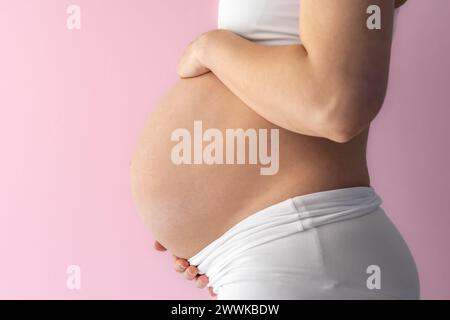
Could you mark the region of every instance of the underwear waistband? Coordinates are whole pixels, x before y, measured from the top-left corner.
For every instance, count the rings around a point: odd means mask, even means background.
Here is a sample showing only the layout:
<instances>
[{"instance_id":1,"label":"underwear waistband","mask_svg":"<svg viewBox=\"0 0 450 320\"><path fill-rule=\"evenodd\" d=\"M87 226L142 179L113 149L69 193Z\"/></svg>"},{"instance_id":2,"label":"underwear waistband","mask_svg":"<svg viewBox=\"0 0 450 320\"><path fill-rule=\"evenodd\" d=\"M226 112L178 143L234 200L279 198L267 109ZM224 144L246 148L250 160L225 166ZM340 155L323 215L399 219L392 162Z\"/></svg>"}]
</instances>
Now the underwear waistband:
<instances>
[{"instance_id":1,"label":"underwear waistband","mask_svg":"<svg viewBox=\"0 0 450 320\"><path fill-rule=\"evenodd\" d=\"M359 217L377 210L383 201L371 186L359 186L346 188L329 190L312 193L294 197L272 205L248 216L236 224L219 237L210 243L188 260L193 265L200 265L200 269L205 270L208 261L212 261L228 252L234 252L234 254L267 241L271 241L289 234L309 229L330 223Z\"/></svg>"}]
</instances>

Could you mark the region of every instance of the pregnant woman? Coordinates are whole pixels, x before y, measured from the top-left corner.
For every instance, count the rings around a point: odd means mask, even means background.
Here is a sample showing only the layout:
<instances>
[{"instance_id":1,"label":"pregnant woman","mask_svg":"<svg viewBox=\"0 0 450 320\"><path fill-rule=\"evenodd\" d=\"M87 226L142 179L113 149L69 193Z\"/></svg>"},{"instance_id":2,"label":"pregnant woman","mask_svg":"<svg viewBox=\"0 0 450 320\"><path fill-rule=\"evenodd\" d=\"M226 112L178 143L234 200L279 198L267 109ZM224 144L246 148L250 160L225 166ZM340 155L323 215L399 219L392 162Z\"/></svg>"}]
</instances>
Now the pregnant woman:
<instances>
[{"instance_id":1,"label":"pregnant woman","mask_svg":"<svg viewBox=\"0 0 450 320\"><path fill-rule=\"evenodd\" d=\"M370 123L382 107L387 87L392 36L397 8L406 1L370 0L221 0L219 8L219 29L203 34L188 47L178 67L180 79L154 108L137 144L132 163L132 188L138 211L160 247L168 249L191 273L187 277L208 280L207 286L220 299L419 299L419 283L415 262L404 240L381 207L381 199L370 183L366 159L366 147Z\"/></svg>"}]
</instances>

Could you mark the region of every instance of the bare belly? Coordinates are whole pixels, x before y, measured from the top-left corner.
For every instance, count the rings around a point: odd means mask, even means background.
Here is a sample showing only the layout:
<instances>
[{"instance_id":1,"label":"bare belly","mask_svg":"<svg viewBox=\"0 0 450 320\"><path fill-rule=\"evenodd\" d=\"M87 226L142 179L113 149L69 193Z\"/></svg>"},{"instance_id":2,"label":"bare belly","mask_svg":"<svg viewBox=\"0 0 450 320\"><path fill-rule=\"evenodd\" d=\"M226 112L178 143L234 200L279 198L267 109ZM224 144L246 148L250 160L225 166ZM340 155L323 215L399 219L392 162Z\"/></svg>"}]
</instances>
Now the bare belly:
<instances>
[{"instance_id":1,"label":"bare belly","mask_svg":"<svg viewBox=\"0 0 450 320\"><path fill-rule=\"evenodd\" d=\"M188 259L239 221L257 211L291 197L325 190L370 184L366 165L365 152L368 130L346 144L341 144L325 139L296 134L280 128L262 118L244 104L223 85L212 73L197 78L181 80L164 96L153 110L136 146L131 169L133 195L139 212L153 236L171 252L178 256ZM171 140L171 136L175 129L185 128L193 133L194 121L201 121L203 129L216 128L225 134L225 129L270 129L279 129L279 169L276 175L261 175L261 164L201 164L175 164L171 157L174 146L178 143Z\"/></svg>"}]
</instances>

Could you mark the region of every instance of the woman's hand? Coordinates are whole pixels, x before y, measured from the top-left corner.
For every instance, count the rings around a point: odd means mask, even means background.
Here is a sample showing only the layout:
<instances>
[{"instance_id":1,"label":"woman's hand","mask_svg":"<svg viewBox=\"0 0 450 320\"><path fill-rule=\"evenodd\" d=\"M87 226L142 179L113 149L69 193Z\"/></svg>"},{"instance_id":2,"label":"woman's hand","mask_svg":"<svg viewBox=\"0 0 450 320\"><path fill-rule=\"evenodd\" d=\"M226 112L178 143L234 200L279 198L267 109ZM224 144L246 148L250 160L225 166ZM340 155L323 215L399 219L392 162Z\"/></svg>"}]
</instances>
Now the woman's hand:
<instances>
[{"instance_id":1,"label":"woman's hand","mask_svg":"<svg viewBox=\"0 0 450 320\"><path fill-rule=\"evenodd\" d=\"M195 278L195 283L198 288L204 288L208 284L209 280L207 276L198 274L198 270L195 266L191 266L187 260L176 256L172 254L174 261L174 265L175 271L182 273L187 280L194 280ZM165 251L168 250L159 243L160 242L155 241L154 246L156 250L161 251ZM213 297L217 295L213 292L211 287L208 287L209 294Z\"/></svg>"},{"instance_id":2,"label":"woman's hand","mask_svg":"<svg viewBox=\"0 0 450 320\"><path fill-rule=\"evenodd\" d=\"M200 76L211 71L201 63L199 57L201 50L204 50L206 38L210 35L208 31L207 33L203 34L198 38L192 42L190 44L186 49L177 67L177 71L178 75L182 78L190 78Z\"/></svg>"}]
</instances>

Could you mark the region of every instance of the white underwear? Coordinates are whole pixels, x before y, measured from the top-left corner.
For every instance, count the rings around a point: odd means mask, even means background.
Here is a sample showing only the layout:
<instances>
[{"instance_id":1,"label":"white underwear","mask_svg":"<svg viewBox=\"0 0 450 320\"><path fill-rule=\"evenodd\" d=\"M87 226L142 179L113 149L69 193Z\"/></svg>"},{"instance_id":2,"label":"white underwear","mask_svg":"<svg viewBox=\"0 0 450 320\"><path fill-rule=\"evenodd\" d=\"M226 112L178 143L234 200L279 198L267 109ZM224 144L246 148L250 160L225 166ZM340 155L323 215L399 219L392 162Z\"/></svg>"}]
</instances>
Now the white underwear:
<instances>
[{"instance_id":1,"label":"white underwear","mask_svg":"<svg viewBox=\"0 0 450 320\"><path fill-rule=\"evenodd\" d=\"M414 260L403 238L380 206L382 201L372 187L361 186L318 192L291 198L266 208L247 217L235 225L188 260L190 264L198 267L200 274L206 274L209 278L208 286L213 288L219 300L230 299L246 300L253 299L419 299L419 280Z\"/></svg>"}]
</instances>

